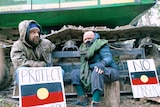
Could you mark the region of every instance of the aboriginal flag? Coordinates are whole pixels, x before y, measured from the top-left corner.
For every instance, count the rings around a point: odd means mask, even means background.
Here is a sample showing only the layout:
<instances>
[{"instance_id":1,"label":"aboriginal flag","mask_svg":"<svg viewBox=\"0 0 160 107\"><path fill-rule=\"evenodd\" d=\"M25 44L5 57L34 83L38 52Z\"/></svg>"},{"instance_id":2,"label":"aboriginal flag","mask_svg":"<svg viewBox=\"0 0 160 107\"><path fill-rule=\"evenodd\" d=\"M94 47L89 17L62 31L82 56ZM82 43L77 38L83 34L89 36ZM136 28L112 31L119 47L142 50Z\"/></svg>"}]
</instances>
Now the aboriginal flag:
<instances>
[{"instance_id":1,"label":"aboriginal flag","mask_svg":"<svg viewBox=\"0 0 160 107\"><path fill-rule=\"evenodd\" d=\"M133 72L129 73L131 74L131 77L132 85L138 85L153 84L157 84L158 82L158 78L156 76L155 71L145 71L143 72Z\"/></svg>"},{"instance_id":2,"label":"aboriginal flag","mask_svg":"<svg viewBox=\"0 0 160 107\"><path fill-rule=\"evenodd\" d=\"M64 100L63 96L62 87L60 82L55 82L57 83L44 83L38 84L26 85L22 85L21 88L22 103L22 107L26 107L35 106L49 104L60 102L63 102Z\"/></svg>"}]
</instances>

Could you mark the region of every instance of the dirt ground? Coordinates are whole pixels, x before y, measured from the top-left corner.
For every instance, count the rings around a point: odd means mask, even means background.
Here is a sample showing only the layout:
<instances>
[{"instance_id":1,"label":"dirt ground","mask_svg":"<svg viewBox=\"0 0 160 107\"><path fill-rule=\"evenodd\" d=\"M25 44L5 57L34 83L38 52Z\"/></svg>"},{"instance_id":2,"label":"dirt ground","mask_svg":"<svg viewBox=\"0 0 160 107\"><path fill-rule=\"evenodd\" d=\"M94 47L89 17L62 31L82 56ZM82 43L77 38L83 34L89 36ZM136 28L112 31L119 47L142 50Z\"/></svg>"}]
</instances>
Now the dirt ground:
<instances>
[{"instance_id":1,"label":"dirt ground","mask_svg":"<svg viewBox=\"0 0 160 107\"><path fill-rule=\"evenodd\" d=\"M121 96L120 100L120 104L119 107L160 107L160 103L157 103L157 102L145 99L133 99L132 96ZM67 103L67 107L82 107L80 106L75 106L70 103L73 101L68 101ZM108 107L110 106L106 106L104 102L102 101L101 100L100 107ZM86 107L91 107L89 105ZM71 100L70 98L69 100Z\"/></svg>"},{"instance_id":2,"label":"dirt ground","mask_svg":"<svg viewBox=\"0 0 160 107\"><path fill-rule=\"evenodd\" d=\"M138 100L125 97L123 98L121 98L121 102L119 107L160 107L160 104L152 101L142 100ZM18 100L13 99L9 98L2 98L1 96L0 101L0 107L19 107L19 103ZM73 105L69 102L67 102L67 107L82 107L80 106L75 106ZM101 102L100 107L108 107L106 106L105 106L103 102ZM91 107L89 106L88 106L86 107Z\"/></svg>"},{"instance_id":3,"label":"dirt ground","mask_svg":"<svg viewBox=\"0 0 160 107\"><path fill-rule=\"evenodd\" d=\"M160 103L153 101L145 99L146 98L138 99L129 98L125 96L120 98L122 99L121 100L120 107L160 107Z\"/></svg>"},{"instance_id":4,"label":"dirt ground","mask_svg":"<svg viewBox=\"0 0 160 107\"><path fill-rule=\"evenodd\" d=\"M142 101L137 101L133 99L125 99L127 98L123 99L123 102L122 100L119 107L160 107L160 104L153 102L144 101L140 102ZM0 101L0 107L19 107L18 100L16 100L8 98L1 98ZM76 106L69 104L67 104L67 107L82 107L80 106ZM106 106L102 104L101 103L100 107L108 107ZM87 107L89 107L88 105ZM2 100L3 99L5 100Z\"/></svg>"},{"instance_id":5,"label":"dirt ground","mask_svg":"<svg viewBox=\"0 0 160 107\"><path fill-rule=\"evenodd\" d=\"M148 100L147 98L137 99L135 99L131 96L133 95L123 95L122 97L121 95L120 102L120 106L118 107L160 107L160 103L159 103L155 101ZM19 103L18 99L12 99L12 89L7 89L9 90L1 91L0 92L0 107L19 107ZM73 100L74 100L77 98L75 97L71 98L68 98L66 99L67 107L82 107L80 106L76 106L72 105ZM100 107L107 107L104 102L104 101L103 97L102 100L100 104ZM88 99L90 100L90 96ZM86 106L89 107L91 106Z\"/></svg>"}]
</instances>

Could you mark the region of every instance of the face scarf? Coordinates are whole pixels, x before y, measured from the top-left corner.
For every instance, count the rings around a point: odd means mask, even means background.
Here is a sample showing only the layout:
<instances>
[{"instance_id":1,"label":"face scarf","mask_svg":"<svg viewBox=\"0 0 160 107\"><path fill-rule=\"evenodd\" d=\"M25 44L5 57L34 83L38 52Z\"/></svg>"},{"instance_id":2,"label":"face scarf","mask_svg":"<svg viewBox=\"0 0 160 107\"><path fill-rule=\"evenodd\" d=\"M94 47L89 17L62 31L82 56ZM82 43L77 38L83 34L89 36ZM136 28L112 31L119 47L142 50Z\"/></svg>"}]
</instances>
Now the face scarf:
<instances>
[{"instance_id":1,"label":"face scarf","mask_svg":"<svg viewBox=\"0 0 160 107\"><path fill-rule=\"evenodd\" d=\"M93 44L94 40L89 40L85 42L85 44L88 48L89 47Z\"/></svg>"}]
</instances>

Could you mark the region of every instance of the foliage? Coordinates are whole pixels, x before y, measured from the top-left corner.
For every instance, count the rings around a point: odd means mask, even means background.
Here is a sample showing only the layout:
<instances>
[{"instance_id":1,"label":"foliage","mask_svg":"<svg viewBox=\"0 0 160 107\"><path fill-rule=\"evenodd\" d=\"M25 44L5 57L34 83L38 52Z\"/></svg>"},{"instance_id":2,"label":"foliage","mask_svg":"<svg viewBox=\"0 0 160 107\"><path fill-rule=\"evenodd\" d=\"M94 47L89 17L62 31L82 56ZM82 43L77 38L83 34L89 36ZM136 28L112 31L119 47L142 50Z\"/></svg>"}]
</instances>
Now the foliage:
<instances>
[{"instance_id":1,"label":"foliage","mask_svg":"<svg viewBox=\"0 0 160 107\"><path fill-rule=\"evenodd\" d=\"M157 3L150 9L138 20L138 24L136 25L142 26L143 25L160 26L160 0L157 0Z\"/></svg>"}]
</instances>

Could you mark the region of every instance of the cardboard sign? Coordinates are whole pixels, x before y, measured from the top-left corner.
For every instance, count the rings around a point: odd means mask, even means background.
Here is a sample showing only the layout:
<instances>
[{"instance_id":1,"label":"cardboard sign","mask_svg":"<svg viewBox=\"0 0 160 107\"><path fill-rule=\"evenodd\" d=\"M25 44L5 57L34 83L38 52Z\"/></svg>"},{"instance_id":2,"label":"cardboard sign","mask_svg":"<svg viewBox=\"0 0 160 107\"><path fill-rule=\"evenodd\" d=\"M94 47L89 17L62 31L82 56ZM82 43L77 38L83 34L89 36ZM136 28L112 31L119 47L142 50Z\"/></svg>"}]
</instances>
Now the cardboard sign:
<instances>
[{"instance_id":1,"label":"cardboard sign","mask_svg":"<svg viewBox=\"0 0 160 107\"><path fill-rule=\"evenodd\" d=\"M160 96L160 89L159 82L155 66L154 61L153 59L138 59L136 60L128 60L127 62L129 73L132 89L133 95L134 98L151 97L155 97Z\"/></svg>"},{"instance_id":2,"label":"cardboard sign","mask_svg":"<svg viewBox=\"0 0 160 107\"><path fill-rule=\"evenodd\" d=\"M64 89L61 67L22 67L24 68L19 68L19 87L20 103L20 107L66 107L66 105Z\"/></svg>"}]
</instances>

